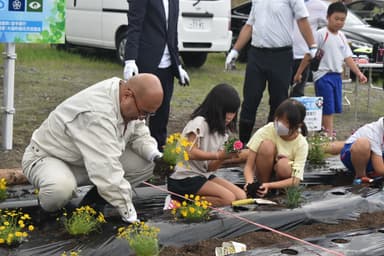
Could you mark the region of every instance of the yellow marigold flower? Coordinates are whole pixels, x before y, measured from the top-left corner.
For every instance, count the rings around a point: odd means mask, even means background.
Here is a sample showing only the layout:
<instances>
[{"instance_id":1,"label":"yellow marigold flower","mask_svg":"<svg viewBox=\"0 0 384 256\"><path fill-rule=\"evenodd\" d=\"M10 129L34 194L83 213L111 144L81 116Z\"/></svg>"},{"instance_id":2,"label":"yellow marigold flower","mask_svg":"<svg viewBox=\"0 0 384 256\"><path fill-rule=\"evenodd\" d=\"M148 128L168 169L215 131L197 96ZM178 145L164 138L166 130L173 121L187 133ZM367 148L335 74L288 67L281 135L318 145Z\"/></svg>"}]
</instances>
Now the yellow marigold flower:
<instances>
[{"instance_id":1,"label":"yellow marigold flower","mask_svg":"<svg viewBox=\"0 0 384 256\"><path fill-rule=\"evenodd\" d=\"M192 194L190 194L190 199L193 199L194 197L194 195Z\"/></svg>"},{"instance_id":2,"label":"yellow marigold flower","mask_svg":"<svg viewBox=\"0 0 384 256\"><path fill-rule=\"evenodd\" d=\"M16 237L22 237L22 232L18 231L16 231L15 234Z\"/></svg>"},{"instance_id":3,"label":"yellow marigold flower","mask_svg":"<svg viewBox=\"0 0 384 256\"><path fill-rule=\"evenodd\" d=\"M4 244L5 242L6 241L2 238L0 238L0 244Z\"/></svg>"},{"instance_id":4,"label":"yellow marigold flower","mask_svg":"<svg viewBox=\"0 0 384 256\"><path fill-rule=\"evenodd\" d=\"M193 207L189 207L190 214L191 212L193 214L195 212L195 208Z\"/></svg>"},{"instance_id":5,"label":"yellow marigold flower","mask_svg":"<svg viewBox=\"0 0 384 256\"><path fill-rule=\"evenodd\" d=\"M33 225L29 225L28 228L29 231L33 231L34 230L34 226Z\"/></svg>"},{"instance_id":6,"label":"yellow marigold flower","mask_svg":"<svg viewBox=\"0 0 384 256\"><path fill-rule=\"evenodd\" d=\"M201 202L197 201L195 201L195 205L199 207L201 206Z\"/></svg>"},{"instance_id":7,"label":"yellow marigold flower","mask_svg":"<svg viewBox=\"0 0 384 256\"><path fill-rule=\"evenodd\" d=\"M190 141L184 139L182 140L181 140L180 144L184 147L188 147L190 143L188 142Z\"/></svg>"},{"instance_id":8,"label":"yellow marigold flower","mask_svg":"<svg viewBox=\"0 0 384 256\"><path fill-rule=\"evenodd\" d=\"M183 196L187 199L190 197L188 196L190 195L186 194Z\"/></svg>"},{"instance_id":9,"label":"yellow marigold flower","mask_svg":"<svg viewBox=\"0 0 384 256\"><path fill-rule=\"evenodd\" d=\"M200 201L200 195L196 195L195 197L195 201Z\"/></svg>"},{"instance_id":10,"label":"yellow marigold flower","mask_svg":"<svg viewBox=\"0 0 384 256\"><path fill-rule=\"evenodd\" d=\"M0 231L4 230L6 227L4 226L0 226Z\"/></svg>"},{"instance_id":11,"label":"yellow marigold flower","mask_svg":"<svg viewBox=\"0 0 384 256\"><path fill-rule=\"evenodd\" d=\"M181 213L182 216L185 217L189 214L188 213L186 210L182 210Z\"/></svg>"},{"instance_id":12,"label":"yellow marigold flower","mask_svg":"<svg viewBox=\"0 0 384 256\"><path fill-rule=\"evenodd\" d=\"M182 206L187 206L187 202L185 201L183 201L182 204Z\"/></svg>"},{"instance_id":13,"label":"yellow marigold flower","mask_svg":"<svg viewBox=\"0 0 384 256\"><path fill-rule=\"evenodd\" d=\"M99 213L97 220L97 221L101 223L105 223L106 221L103 214L101 213Z\"/></svg>"},{"instance_id":14,"label":"yellow marigold flower","mask_svg":"<svg viewBox=\"0 0 384 256\"><path fill-rule=\"evenodd\" d=\"M28 236L27 232L23 232L22 235L23 237L27 237Z\"/></svg>"},{"instance_id":15,"label":"yellow marigold flower","mask_svg":"<svg viewBox=\"0 0 384 256\"><path fill-rule=\"evenodd\" d=\"M3 223L5 226L9 226L10 225L8 221L6 221Z\"/></svg>"},{"instance_id":16,"label":"yellow marigold flower","mask_svg":"<svg viewBox=\"0 0 384 256\"><path fill-rule=\"evenodd\" d=\"M184 160L187 161L189 160L189 155L185 150L184 152Z\"/></svg>"}]
</instances>

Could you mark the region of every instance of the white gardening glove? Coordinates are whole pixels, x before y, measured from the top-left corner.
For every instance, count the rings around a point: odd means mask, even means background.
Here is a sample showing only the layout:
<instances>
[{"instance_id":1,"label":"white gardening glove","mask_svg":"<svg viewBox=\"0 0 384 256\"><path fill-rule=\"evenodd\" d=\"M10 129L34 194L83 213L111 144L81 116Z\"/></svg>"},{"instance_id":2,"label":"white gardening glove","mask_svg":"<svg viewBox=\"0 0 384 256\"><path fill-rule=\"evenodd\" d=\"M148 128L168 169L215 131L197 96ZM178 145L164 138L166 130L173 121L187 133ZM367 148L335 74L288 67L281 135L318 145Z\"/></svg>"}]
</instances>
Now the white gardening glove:
<instances>
[{"instance_id":1,"label":"white gardening glove","mask_svg":"<svg viewBox=\"0 0 384 256\"><path fill-rule=\"evenodd\" d=\"M127 80L131 78L133 76L139 73L138 70L138 68L135 62L135 60L127 60L125 61L124 72L124 79Z\"/></svg>"},{"instance_id":2,"label":"white gardening glove","mask_svg":"<svg viewBox=\"0 0 384 256\"><path fill-rule=\"evenodd\" d=\"M121 212L123 211L119 209L119 211L121 215L122 219L125 223L129 223L131 224L136 222L140 222L141 221L137 218L137 214L135 209L132 204L132 206L128 207L129 211L128 213L126 212Z\"/></svg>"},{"instance_id":3,"label":"white gardening glove","mask_svg":"<svg viewBox=\"0 0 384 256\"><path fill-rule=\"evenodd\" d=\"M178 66L179 74L179 84L183 86L185 86L189 85L190 79L188 73L183 69L181 65Z\"/></svg>"},{"instance_id":4,"label":"white gardening glove","mask_svg":"<svg viewBox=\"0 0 384 256\"><path fill-rule=\"evenodd\" d=\"M228 54L226 58L225 65L225 69L228 70L229 70L233 69L234 63L238 57L238 55L239 55L237 50L235 49L231 49L231 50Z\"/></svg>"},{"instance_id":5,"label":"white gardening glove","mask_svg":"<svg viewBox=\"0 0 384 256\"><path fill-rule=\"evenodd\" d=\"M316 44L312 45L311 46L309 49L309 53L312 59L315 57L317 52L318 48Z\"/></svg>"}]
</instances>

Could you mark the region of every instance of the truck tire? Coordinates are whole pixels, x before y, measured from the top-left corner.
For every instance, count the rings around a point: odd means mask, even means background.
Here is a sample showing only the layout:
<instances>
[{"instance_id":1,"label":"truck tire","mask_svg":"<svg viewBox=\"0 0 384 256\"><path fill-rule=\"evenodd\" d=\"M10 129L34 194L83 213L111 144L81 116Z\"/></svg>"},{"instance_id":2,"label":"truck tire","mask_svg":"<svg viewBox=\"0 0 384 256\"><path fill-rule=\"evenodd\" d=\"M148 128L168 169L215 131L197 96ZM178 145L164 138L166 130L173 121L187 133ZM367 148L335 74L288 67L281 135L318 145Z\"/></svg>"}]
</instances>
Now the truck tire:
<instances>
[{"instance_id":1,"label":"truck tire","mask_svg":"<svg viewBox=\"0 0 384 256\"><path fill-rule=\"evenodd\" d=\"M117 35L116 46L116 56L118 60L121 65L124 65L125 57L125 47L127 40L127 33L125 32L121 32L123 33L119 33L118 37Z\"/></svg>"},{"instance_id":2,"label":"truck tire","mask_svg":"<svg viewBox=\"0 0 384 256\"><path fill-rule=\"evenodd\" d=\"M66 37L65 40L64 44L51 44L51 46L56 48L57 50L62 51L67 51L73 46L67 42Z\"/></svg>"},{"instance_id":3,"label":"truck tire","mask_svg":"<svg viewBox=\"0 0 384 256\"><path fill-rule=\"evenodd\" d=\"M183 62L186 67L191 67L198 68L202 66L205 62L207 58L207 52L180 52Z\"/></svg>"}]
</instances>

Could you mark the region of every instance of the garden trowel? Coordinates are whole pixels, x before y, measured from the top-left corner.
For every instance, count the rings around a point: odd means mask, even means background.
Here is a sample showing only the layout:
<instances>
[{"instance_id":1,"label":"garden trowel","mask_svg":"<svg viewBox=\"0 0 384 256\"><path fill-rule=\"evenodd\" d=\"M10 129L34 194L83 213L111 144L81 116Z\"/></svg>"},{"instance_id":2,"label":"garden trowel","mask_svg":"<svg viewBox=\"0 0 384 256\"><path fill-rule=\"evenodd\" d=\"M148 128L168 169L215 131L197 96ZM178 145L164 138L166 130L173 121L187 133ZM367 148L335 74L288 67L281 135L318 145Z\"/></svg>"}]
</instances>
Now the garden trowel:
<instances>
[{"instance_id":1,"label":"garden trowel","mask_svg":"<svg viewBox=\"0 0 384 256\"><path fill-rule=\"evenodd\" d=\"M247 205L250 204L267 205L277 205L277 203L270 200L258 198L246 198L248 199L244 199L233 201L232 203L232 207L237 206Z\"/></svg>"},{"instance_id":2,"label":"garden trowel","mask_svg":"<svg viewBox=\"0 0 384 256\"><path fill-rule=\"evenodd\" d=\"M362 181L365 181L363 182L356 182L354 181L353 185L350 190L352 194L359 194L363 197L367 197L371 195L375 194L383 190L383 182L384 180L382 176L377 176L379 177L370 178Z\"/></svg>"}]
</instances>

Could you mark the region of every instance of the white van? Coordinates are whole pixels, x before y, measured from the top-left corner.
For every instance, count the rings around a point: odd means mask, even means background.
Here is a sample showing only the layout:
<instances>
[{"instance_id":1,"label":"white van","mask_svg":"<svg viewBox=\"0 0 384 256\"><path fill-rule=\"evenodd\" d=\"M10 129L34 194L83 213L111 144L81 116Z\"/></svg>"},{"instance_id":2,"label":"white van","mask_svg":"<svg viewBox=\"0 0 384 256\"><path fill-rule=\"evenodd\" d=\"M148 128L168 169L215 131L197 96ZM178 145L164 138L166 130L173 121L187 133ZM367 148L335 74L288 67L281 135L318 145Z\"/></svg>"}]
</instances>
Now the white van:
<instances>
[{"instance_id":1,"label":"white van","mask_svg":"<svg viewBox=\"0 0 384 256\"><path fill-rule=\"evenodd\" d=\"M230 30L231 8L231 0L179 0L180 8L178 30L180 54L185 65L188 66L199 67L203 65L209 52L225 52L229 50L232 38L232 31ZM117 56L120 62L124 62L124 54L126 38L128 4L126 0L66 0L66 43L70 45L75 45L116 50Z\"/></svg>"}]
</instances>

